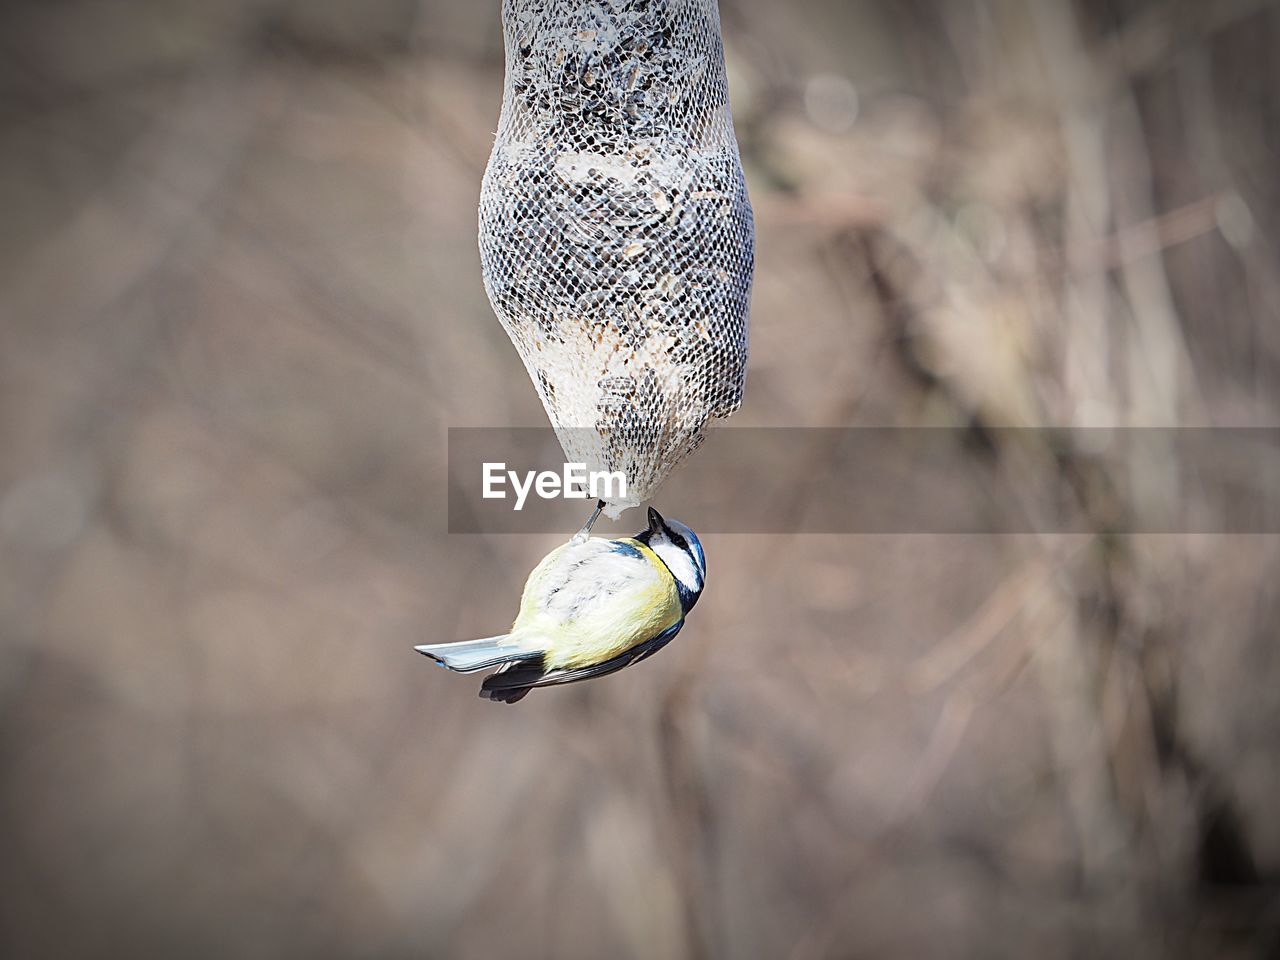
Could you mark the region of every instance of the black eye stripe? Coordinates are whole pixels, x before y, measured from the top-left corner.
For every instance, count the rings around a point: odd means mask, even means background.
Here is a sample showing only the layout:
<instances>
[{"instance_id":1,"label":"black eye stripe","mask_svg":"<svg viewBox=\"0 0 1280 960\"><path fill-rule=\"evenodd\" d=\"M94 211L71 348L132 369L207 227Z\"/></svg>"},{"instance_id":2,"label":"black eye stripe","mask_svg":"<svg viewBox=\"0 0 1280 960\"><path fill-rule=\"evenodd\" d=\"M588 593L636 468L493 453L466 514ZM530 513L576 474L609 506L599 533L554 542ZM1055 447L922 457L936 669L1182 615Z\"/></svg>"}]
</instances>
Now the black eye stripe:
<instances>
[{"instance_id":1,"label":"black eye stripe","mask_svg":"<svg viewBox=\"0 0 1280 960\"><path fill-rule=\"evenodd\" d=\"M664 523L655 536L642 534L638 538L642 541L651 545L664 541L687 555L694 568L700 584L705 576L705 558L702 554L700 545L695 548L688 539Z\"/></svg>"}]
</instances>

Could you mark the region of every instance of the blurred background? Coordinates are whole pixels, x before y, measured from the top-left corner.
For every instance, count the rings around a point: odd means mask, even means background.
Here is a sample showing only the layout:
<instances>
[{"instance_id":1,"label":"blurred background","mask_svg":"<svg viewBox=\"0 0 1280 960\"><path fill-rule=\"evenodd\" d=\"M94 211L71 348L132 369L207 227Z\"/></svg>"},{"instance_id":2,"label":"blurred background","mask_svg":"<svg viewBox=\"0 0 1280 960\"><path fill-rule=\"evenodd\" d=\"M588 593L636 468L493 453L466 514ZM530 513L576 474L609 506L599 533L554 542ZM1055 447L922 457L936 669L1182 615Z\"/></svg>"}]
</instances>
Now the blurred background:
<instances>
[{"instance_id":1,"label":"blurred background","mask_svg":"<svg viewBox=\"0 0 1280 960\"><path fill-rule=\"evenodd\" d=\"M973 446L1010 484L1048 469L1070 476L1096 532L1053 536L707 536L712 583L677 645L630 672L497 707L409 651L411 643L489 635L508 623L526 573L557 537L446 534L446 428L545 424L533 387L484 298L476 249L476 200L499 108L503 65L497 0L12 1L0 10L0 828L0 942L11 957L535 957L1276 956L1280 941L1280 542L1264 535L1123 536L1090 451ZM1280 3L1275 0L791 0L722 0L733 107L759 227L749 387L735 426L1280 426ZM1153 510L1168 493L1159 475L1131 477ZM785 510L811 512L800 461Z\"/></svg>"}]
</instances>

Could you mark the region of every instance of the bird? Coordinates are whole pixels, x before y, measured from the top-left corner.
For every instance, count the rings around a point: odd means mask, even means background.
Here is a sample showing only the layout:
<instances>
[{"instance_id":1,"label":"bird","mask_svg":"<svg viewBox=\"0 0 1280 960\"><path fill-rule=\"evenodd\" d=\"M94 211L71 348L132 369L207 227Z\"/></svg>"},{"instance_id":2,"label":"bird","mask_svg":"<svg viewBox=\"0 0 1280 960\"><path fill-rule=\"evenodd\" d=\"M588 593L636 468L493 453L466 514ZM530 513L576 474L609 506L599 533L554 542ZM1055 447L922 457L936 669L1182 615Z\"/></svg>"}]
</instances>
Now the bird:
<instances>
[{"instance_id":1,"label":"bird","mask_svg":"<svg viewBox=\"0 0 1280 960\"><path fill-rule=\"evenodd\" d=\"M614 539L588 536L597 512L573 539L551 551L530 573L523 592L519 612L509 633L475 640L420 645L413 648L453 672L471 673L498 668L482 682L480 698L495 702L516 703L536 688L577 682L611 674L653 655L675 637L699 598L705 582L706 560L700 540L688 526L676 520L665 520L655 508L648 508L648 527L633 537Z\"/></svg>"}]
</instances>

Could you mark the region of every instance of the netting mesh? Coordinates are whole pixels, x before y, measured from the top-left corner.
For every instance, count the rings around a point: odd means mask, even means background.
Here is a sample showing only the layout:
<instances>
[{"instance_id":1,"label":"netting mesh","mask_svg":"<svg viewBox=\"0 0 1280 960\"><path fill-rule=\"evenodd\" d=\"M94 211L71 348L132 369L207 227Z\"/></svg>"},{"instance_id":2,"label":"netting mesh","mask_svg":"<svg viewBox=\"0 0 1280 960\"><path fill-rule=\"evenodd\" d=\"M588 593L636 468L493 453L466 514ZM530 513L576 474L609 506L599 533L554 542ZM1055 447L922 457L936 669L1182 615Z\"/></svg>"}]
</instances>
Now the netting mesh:
<instances>
[{"instance_id":1,"label":"netting mesh","mask_svg":"<svg viewBox=\"0 0 1280 960\"><path fill-rule=\"evenodd\" d=\"M741 403L747 354L747 323L753 264L754 226L731 119L716 0L503 0L507 78L496 141L483 182L480 206L480 243L484 280L492 305L527 367L569 461L626 474L629 495L609 504L610 515L649 499L672 468L697 447L708 419L729 416Z\"/></svg>"}]
</instances>

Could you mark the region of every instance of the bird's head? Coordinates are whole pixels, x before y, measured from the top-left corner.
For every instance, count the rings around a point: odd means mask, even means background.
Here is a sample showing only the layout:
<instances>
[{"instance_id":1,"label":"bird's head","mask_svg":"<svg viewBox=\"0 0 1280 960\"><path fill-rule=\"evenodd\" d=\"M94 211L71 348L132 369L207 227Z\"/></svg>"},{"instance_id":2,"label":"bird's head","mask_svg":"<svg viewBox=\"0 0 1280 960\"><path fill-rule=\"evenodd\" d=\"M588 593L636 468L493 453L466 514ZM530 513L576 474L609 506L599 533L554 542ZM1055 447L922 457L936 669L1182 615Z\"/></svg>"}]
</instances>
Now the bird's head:
<instances>
[{"instance_id":1,"label":"bird's head","mask_svg":"<svg viewBox=\"0 0 1280 960\"><path fill-rule=\"evenodd\" d=\"M635 539L647 545L665 564L675 579L683 610L686 614L696 603L704 586L706 571L705 557L701 543L696 535L687 525L675 520L667 521L651 506L648 510L649 527L637 535Z\"/></svg>"}]
</instances>

